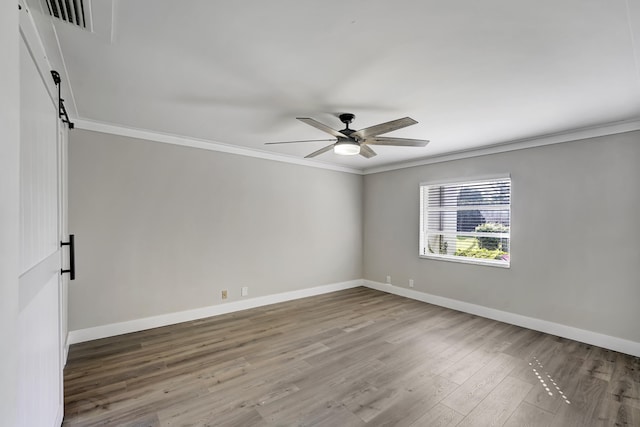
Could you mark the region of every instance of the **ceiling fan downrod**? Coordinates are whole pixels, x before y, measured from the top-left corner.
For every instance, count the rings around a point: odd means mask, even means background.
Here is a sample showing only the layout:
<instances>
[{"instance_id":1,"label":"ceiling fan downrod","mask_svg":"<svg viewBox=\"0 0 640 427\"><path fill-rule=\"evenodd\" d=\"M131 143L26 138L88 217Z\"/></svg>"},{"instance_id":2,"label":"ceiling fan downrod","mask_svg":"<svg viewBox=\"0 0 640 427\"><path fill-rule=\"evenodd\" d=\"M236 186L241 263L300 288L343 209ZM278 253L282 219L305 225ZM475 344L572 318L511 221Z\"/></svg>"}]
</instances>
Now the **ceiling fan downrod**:
<instances>
[{"instance_id":1,"label":"ceiling fan downrod","mask_svg":"<svg viewBox=\"0 0 640 427\"><path fill-rule=\"evenodd\" d=\"M344 114L340 114L339 117L340 121L344 123L346 125L346 129L349 129L349 124L355 119L355 115L350 113L342 113Z\"/></svg>"}]
</instances>

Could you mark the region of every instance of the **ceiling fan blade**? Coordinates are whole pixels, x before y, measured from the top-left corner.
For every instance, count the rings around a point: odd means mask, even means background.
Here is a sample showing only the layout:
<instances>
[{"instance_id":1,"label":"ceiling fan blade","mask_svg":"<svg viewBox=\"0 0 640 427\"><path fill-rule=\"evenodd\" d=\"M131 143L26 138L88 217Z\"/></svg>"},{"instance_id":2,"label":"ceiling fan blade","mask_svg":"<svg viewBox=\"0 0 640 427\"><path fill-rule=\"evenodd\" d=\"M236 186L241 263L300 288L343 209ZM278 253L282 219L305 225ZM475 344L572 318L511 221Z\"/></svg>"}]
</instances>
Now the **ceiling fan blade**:
<instances>
[{"instance_id":1,"label":"ceiling fan blade","mask_svg":"<svg viewBox=\"0 0 640 427\"><path fill-rule=\"evenodd\" d=\"M350 136L362 140L375 136L386 133L409 126L418 123L417 121L408 117L403 118L380 124L359 130L351 134Z\"/></svg>"},{"instance_id":2,"label":"ceiling fan blade","mask_svg":"<svg viewBox=\"0 0 640 427\"><path fill-rule=\"evenodd\" d=\"M310 158L315 157L326 152L331 150L334 146L334 144L331 144L318 150L304 157L306 158Z\"/></svg>"},{"instance_id":3,"label":"ceiling fan blade","mask_svg":"<svg viewBox=\"0 0 640 427\"><path fill-rule=\"evenodd\" d=\"M299 143L312 142L316 142L337 141L334 139L321 139L319 140L304 140L292 141L272 142L268 142L264 144L266 145L280 144Z\"/></svg>"},{"instance_id":4,"label":"ceiling fan blade","mask_svg":"<svg viewBox=\"0 0 640 427\"><path fill-rule=\"evenodd\" d=\"M299 120L309 125L329 134L337 138L348 138L347 136L338 131L323 124L311 118L296 118Z\"/></svg>"},{"instance_id":5,"label":"ceiling fan blade","mask_svg":"<svg viewBox=\"0 0 640 427\"><path fill-rule=\"evenodd\" d=\"M364 144L373 145L401 146L416 147L422 147L426 146L430 142L427 140L412 139L400 138L391 138L382 137L378 138L371 138L364 141Z\"/></svg>"},{"instance_id":6,"label":"ceiling fan blade","mask_svg":"<svg viewBox=\"0 0 640 427\"><path fill-rule=\"evenodd\" d=\"M366 158L370 158L376 156L377 154L375 151L366 145L362 144L360 147L360 155L361 155Z\"/></svg>"}]
</instances>

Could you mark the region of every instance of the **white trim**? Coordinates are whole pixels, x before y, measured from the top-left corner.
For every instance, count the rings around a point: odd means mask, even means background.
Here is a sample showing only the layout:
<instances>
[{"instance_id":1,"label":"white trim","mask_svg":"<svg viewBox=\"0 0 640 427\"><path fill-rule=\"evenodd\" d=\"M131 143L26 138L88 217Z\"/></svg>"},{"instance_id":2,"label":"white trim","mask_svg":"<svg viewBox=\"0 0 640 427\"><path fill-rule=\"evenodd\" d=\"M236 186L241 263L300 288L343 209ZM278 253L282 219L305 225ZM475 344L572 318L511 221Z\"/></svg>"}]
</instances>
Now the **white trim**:
<instances>
[{"instance_id":1,"label":"white trim","mask_svg":"<svg viewBox=\"0 0 640 427\"><path fill-rule=\"evenodd\" d=\"M492 211L496 211L505 210L510 206L507 204L497 205L487 205L477 204L475 205L460 205L429 207L427 208L428 212L448 212L469 211L473 210ZM461 234L462 232L457 233Z\"/></svg>"},{"instance_id":2,"label":"white trim","mask_svg":"<svg viewBox=\"0 0 640 427\"><path fill-rule=\"evenodd\" d=\"M467 231L463 232L461 231L435 230L430 230L428 229L423 232L428 235L437 235L461 237L485 237L506 238L510 238L510 233L484 232ZM458 211L465 211L465 209L461 209ZM500 210L506 210L505 208ZM474 206L479 206L478 204ZM433 212L438 212L437 210Z\"/></svg>"},{"instance_id":3,"label":"white trim","mask_svg":"<svg viewBox=\"0 0 640 427\"><path fill-rule=\"evenodd\" d=\"M63 368L66 366L68 358L69 350L69 334L67 334L65 346L63 348L63 357L62 364Z\"/></svg>"},{"instance_id":4,"label":"white trim","mask_svg":"<svg viewBox=\"0 0 640 427\"><path fill-rule=\"evenodd\" d=\"M362 174L366 175L413 167L481 156L525 149L548 145L574 141L640 130L640 119L609 123L597 126L583 128L565 132L558 133L520 140L509 141L476 149L465 150L443 155L429 157L418 160L398 163L390 165L384 165L379 167L365 168Z\"/></svg>"},{"instance_id":5,"label":"white trim","mask_svg":"<svg viewBox=\"0 0 640 427\"><path fill-rule=\"evenodd\" d=\"M492 174L487 174L471 176L459 177L461 176L452 177L454 178L432 180L419 183L420 187L427 186L455 185L474 184L484 182L503 180L511 180L511 173L505 172L506 173Z\"/></svg>"},{"instance_id":6,"label":"white trim","mask_svg":"<svg viewBox=\"0 0 640 427\"><path fill-rule=\"evenodd\" d=\"M24 1L20 2L21 9L19 13L19 29L21 35L45 86L51 100L57 111L57 89L49 71L53 69L37 27L34 20L32 13Z\"/></svg>"},{"instance_id":7,"label":"white trim","mask_svg":"<svg viewBox=\"0 0 640 427\"><path fill-rule=\"evenodd\" d=\"M158 142L233 154L312 167L360 175L362 175L362 170L322 162L314 160L302 159L297 157L272 153L255 149L222 143L219 142L176 135L147 130L132 128L84 119L75 119L75 128L80 129Z\"/></svg>"},{"instance_id":8,"label":"white trim","mask_svg":"<svg viewBox=\"0 0 640 427\"><path fill-rule=\"evenodd\" d=\"M469 264L494 267L505 268L510 269L510 261L498 260L483 258L477 258L461 256L438 254L419 254L419 258L424 259L429 259L434 260Z\"/></svg>"},{"instance_id":9,"label":"white trim","mask_svg":"<svg viewBox=\"0 0 640 427\"><path fill-rule=\"evenodd\" d=\"M67 341L68 345L103 338L159 327L230 313L282 302L358 287L363 285L362 279L330 284L304 289L225 303L211 306L128 321L72 331L69 332Z\"/></svg>"},{"instance_id":10,"label":"white trim","mask_svg":"<svg viewBox=\"0 0 640 427\"><path fill-rule=\"evenodd\" d=\"M434 295L388 284L363 279L364 285L369 288L428 303L464 312L534 330L574 340L635 356L640 358L640 342L636 342L603 334L526 316L448 298Z\"/></svg>"},{"instance_id":11,"label":"white trim","mask_svg":"<svg viewBox=\"0 0 640 427\"><path fill-rule=\"evenodd\" d=\"M58 106L57 96L58 98L57 88L51 76L50 71L56 68L52 63L57 63L61 64L62 68L57 70L60 74L63 82L62 91L62 95L65 100L71 98L71 104L65 104L68 114L72 116L77 113L77 106L75 97L69 77L68 71L55 25L41 3L37 13L42 13L47 20L45 25L49 25L54 38L57 49L47 51L41 33L42 27L39 28L33 16L33 11L28 6L24 0L20 0L19 3L21 8L19 16L19 26L22 37L44 82L50 97L57 111Z\"/></svg>"}]
</instances>

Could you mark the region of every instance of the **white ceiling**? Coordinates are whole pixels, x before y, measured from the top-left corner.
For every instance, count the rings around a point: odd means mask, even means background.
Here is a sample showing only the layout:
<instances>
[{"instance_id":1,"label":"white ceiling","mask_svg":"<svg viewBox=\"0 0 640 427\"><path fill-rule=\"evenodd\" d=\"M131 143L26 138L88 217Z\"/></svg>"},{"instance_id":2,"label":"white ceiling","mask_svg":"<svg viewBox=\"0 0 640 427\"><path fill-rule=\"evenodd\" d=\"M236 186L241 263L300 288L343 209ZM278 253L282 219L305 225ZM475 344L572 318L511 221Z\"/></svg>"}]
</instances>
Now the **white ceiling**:
<instances>
[{"instance_id":1,"label":"white ceiling","mask_svg":"<svg viewBox=\"0 0 640 427\"><path fill-rule=\"evenodd\" d=\"M62 22L56 25L78 118L178 135L301 157L328 144L324 142L265 146L264 142L327 138L322 132L294 119L309 116L340 130L337 114L348 111L357 115L352 127L358 129L409 115L420 123L388 135L432 140L426 148L374 147L379 155L371 159L338 156L329 151L316 160L362 169L615 122L640 119L640 0L541 0L524 2L511 0L407 1L336 0L309 2L297 0L191 1L147 0L113 1L113 9L103 7L109 0L94 0L94 34Z\"/></svg>"}]
</instances>

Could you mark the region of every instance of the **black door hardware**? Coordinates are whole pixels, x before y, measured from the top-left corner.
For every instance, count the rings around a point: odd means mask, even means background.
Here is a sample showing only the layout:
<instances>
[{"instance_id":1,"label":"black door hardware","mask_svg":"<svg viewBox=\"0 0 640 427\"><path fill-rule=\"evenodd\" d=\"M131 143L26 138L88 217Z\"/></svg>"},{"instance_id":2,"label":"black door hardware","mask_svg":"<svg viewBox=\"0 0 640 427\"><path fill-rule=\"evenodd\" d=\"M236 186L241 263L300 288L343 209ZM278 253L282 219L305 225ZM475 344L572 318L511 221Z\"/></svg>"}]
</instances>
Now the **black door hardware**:
<instances>
[{"instance_id":1,"label":"black door hardware","mask_svg":"<svg viewBox=\"0 0 640 427\"><path fill-rule=\"evenodd\" d=\"M72 234L70 234L68 242L60 242L61 247L65 246L69 246L69 269L61 269L61 274L70 273L70 280L75 280L75 246L74 242L76 237Z\"/></svg>"}]
</instances>

